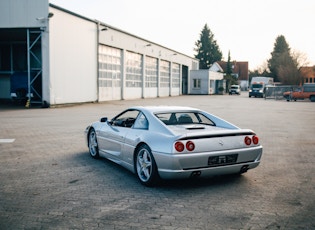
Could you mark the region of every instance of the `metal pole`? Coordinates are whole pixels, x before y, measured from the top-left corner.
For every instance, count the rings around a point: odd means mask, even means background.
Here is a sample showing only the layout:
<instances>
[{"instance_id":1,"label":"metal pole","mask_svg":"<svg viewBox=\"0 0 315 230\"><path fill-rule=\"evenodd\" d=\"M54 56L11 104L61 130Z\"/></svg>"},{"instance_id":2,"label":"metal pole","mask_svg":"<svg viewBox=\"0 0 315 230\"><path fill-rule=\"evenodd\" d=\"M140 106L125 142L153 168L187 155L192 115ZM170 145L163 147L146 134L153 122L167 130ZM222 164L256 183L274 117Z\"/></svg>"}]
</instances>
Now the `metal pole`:
<instances>
[{"instance_id":1,"label":"metal pole","mask_svg":"<svg viewBox=\"0 0 315 230\"><path fill-rule=\"evenodd\" d=\"M100 91L99 89L100 85L99 80L100 82L100 62L99 64L100 58L99 59L100 53L100 22L97 22L97 60L96 58L97 64L97 83L96 81L97 90L96 88L97 95L96 99L98 103L100 100Z\"/></svg>"},{"instance_id":2,"label":"metal pole","mask_svg":"<svg viewBox=\"0 0 315 230\"><path fill-rule=\"evenodd\" d=\"M28 108L30 106L31 100L31 81L30 64L30 32L28 28L27 31L27 57L28 79L28 100L25 106L26 107Z\"/></svg>"}]
</instances>

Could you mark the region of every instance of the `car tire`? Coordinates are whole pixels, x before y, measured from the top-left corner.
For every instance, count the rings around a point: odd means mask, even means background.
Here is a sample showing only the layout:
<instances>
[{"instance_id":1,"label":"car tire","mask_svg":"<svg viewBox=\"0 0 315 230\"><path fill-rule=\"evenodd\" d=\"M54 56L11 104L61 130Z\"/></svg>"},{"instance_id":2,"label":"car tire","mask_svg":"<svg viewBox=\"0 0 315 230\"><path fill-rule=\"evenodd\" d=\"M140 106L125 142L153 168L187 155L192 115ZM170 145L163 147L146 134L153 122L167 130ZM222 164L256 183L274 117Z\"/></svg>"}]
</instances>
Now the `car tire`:
<instances>
[{"instance_id":1,"label":"car tire","mask_svg":"<svg viewBox=\"0 0 315 230\"><path fill-rule=\"evenodd\" d=\"M311 102L315 102L315 96L313 94L311 97L310 95L310 100Z\"/></svg>"},{"instance_id":2,"label":"car tire","mask_svg":"<svg viewBox=\"0 0 315 230\"><path fill-rule=\"evenodd\" d=\"M97 138L95 130L93 128L89 131L88 140L88 146L90 155L94 158L99 158L99 152Z\"/></svg>"},{"instance_id":3,"label":"car tire","mask_svg":"<svg viewBox=\"0 0 315 230\"><path fill-rule=\"evenodd\" d=\"M135 171L140 182L142 184L149 187L154 186L157 182L159 178L157 167L153 156L151 150L148 146L144 144L139 147L136 152L135 157Z\"/></svg>"}]
</instances>

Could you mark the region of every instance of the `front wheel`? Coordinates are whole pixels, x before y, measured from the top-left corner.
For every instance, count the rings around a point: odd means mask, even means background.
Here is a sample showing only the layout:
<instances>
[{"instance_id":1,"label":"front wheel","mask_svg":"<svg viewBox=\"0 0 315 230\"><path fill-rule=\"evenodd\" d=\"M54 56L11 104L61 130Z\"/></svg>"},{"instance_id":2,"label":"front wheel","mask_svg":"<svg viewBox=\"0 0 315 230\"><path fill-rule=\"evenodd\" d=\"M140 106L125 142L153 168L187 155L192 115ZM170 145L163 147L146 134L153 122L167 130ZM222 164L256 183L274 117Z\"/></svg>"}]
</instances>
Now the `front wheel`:
<instances>
[{"instance_id":1,"label":"front wheel","mask_svg":"<svg viewBox=\"0 0 315 230\"><path fill-rule=\"evenodd\" d=\"M88 138L88 146L90 155L94 158L99 158L99 155L98 144L95 130L92 128L89 133Z\"/></svg>"},{"instance_id":2,"label":"front wheel","mask_svg":"<svg viewBox=\"0 0 315 230\"><path fill-rule=\"evenodd\" d=\"M158 177L157 167L153 156L150 149L147 145L143 145L138 148L138 149L135 156L135 170L137 174L137 176L140 181L140 183L146 186L151 186L155 185L158 180L159 176Z\"/></svg>"}]
</instances>

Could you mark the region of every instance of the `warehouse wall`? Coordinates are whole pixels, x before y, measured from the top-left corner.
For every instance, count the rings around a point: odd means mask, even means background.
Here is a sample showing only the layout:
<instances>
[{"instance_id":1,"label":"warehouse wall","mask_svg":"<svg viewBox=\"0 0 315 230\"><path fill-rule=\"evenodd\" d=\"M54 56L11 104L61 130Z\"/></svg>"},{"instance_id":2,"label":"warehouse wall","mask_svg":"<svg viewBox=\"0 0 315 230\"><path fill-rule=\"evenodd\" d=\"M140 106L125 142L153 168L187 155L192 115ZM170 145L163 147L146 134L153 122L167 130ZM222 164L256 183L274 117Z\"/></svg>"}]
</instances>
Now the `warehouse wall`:
<instances>
[{"instance_id":1,"label":"warehouse wall","mask_svg":"<svg viewBox=\"0 0 315 230\"><path fill-rule=\"evenodd\" d=\"M50 53L50 104L56 104L73 103L93 101L97 101L97 27L96 23L84 19L57 9L51 7L49 11L54 13L54 17L50 20L49 31Z\"/></svg>"},{"instance_id":2,"label":"warehouse wall","mask_svg":"<svg viewBox=\"0 0 315 230\"><path fill-rule=\"evenodd\" d=\"M48 0L30 0L26 1L16 0L0 1L0 28L4 28L2 35L13 28L19 31L28 31L32 29L40 34L42 69L42 86L40 90L42 94L42 102L46 102L51 105L86 102L155 97L180 95L183 91L186 95L190 70L198 69L198 60L163 46L95 20L90 19L49 3ZM1 77L7 94L9 89L7 77ZM12 41L5 41L10 45ZM26 38L22 41L26 44ZM185 84L185 90L181 88ZM11 72L1 74L11 74ZM16 41L20 40L16 37Z\"/></svg>"},{"instance_id":3,"label":"warehouse wall","mask_svg":"<svg viewBox=\"0 0 315 230\"><path fill-rule=\"evenodd\" d=\"M122 50L123 64L121 72L122 92L122 99L130 99L144 97L142 98L161 96L159 97L170 96L177 96L181 94L182 80L182 67L187 66L189 70L195 69L198 69L198 61L195 59L155 43L136 36L104 24L100 24L99 29L99 44L112 47ZM142 70L143 76L142 87L126 87L126 77L128 70L126 70L126 63L128 63L128 58L125 57L132 51L135 55L140 55L142 58ZM146 80L146 71L148 58L153 58L157 60L158 66L158 75L159 81L157 87L148 87ZM178 78L179 83L177 84L173 82L173 77ZM169 78L167 83L161 83L165 80L166 76ZM178 70L173 70L174 66L178 66L179 64ZM169 75L167 76L167 68L169 68ZM100 92L106 91L106 89L100 89ZM110 98L101 98L101 100L107 100ZM109 86L108 91L112 90ZM189 72L186 74L189 76Z\"/></svg>"},{"instance_id":4,"label":"warehouse wall","mask_svg":"<svg viewBox=\"0 0 315 230\"><path fill-rule=\"evenodd\" d=\"M26 0L28 1L22 0L0 0L0 28L20 28L35 27L39 27L43 25L39 19L42 18L46 18L48 15L48 0Z\"/></svg>"}]
</instances>

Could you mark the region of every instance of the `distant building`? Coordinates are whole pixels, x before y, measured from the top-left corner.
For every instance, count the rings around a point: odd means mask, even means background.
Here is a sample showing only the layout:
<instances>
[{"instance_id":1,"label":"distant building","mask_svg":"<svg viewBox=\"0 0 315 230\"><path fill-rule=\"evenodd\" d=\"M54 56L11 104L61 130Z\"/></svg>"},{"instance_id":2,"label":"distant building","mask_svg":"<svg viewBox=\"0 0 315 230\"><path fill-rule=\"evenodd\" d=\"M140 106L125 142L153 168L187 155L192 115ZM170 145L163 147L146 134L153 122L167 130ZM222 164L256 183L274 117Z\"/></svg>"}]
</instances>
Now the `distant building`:
<instances>
[{"instance_id":1,"label":"distant building","mask_svg":"<svg viewBox=\"0 0 315 230\"><path fill-rule=\"evenodd\" d=\"M301 67L299 71L300 71L301 77L302 75L304 79L304 83L315 83L315 66L310 66L312 67Z\"/></svg>"},{"instance_id":2,"label":"distant building","mask_svg":"<svg viewBox=\"0 0 315 230\"><path fill-rule=\"evenodd\" d=\"M190 80L190 89L189 94L220 94L224 92L225 90L225 86L223 78L224 78L223 70L218 63L214 63L210 68L211 69L191 70L190 73L191 73ZM218 89L223 88L220 90Z\"/></svg>"},{"instance_id":3,"label":"distant building","mask_svg":"<svg viewBox=\"0 0 315 230\"><path fill-rule=\"evenodd\" d=\"M247 89L249 85L249 75L248 62L240 62L235 61L231 62L232 71L232 75L237 79L240 86L241 86L241 90L247 90ZM216 63L218 63L226 74L227 71L227 62L223 61L219 61Z\"/></svg>"}]
</instances>

